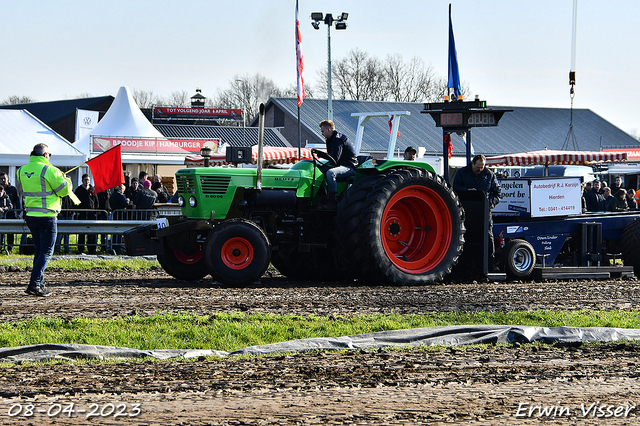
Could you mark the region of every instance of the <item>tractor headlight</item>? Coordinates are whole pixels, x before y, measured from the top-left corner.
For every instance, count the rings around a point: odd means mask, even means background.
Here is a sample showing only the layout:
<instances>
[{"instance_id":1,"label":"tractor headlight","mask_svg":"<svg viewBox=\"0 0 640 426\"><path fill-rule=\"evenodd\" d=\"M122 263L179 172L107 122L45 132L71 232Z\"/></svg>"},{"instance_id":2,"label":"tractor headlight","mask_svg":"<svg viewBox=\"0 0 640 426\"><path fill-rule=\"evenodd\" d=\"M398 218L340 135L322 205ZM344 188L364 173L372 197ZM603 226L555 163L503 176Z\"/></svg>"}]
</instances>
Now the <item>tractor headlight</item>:
<instances>
[{"instance_id":1,"label":"tractor headlight","mask_svg":"<svg viewBox=\"0 0 640 426\"><path fill-rule=\"evenodd\" d=\"M185 204L185 200L183 196L179 196L178 199L178 203L180 207L183 207Z\"/></svg>"},{"instance_id":2,"label":"tractor headlight","mask_svg":"<svg viewBox=\"0 0 640 426\"><path fill-rule=\"evenodd\" d=\"M189 205L192 207L196 207L197 203L195 196L190 196L189 201Z\"/></svg>"}]
</instances>

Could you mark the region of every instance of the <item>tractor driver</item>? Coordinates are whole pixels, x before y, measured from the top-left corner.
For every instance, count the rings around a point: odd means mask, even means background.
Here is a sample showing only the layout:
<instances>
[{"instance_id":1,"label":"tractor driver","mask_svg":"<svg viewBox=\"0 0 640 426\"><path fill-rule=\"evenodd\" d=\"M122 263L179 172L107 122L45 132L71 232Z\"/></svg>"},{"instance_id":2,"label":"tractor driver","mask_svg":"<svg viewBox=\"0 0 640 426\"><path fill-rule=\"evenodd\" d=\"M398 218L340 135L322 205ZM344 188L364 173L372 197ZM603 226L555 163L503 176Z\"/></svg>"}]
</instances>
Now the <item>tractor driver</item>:
<instances>
[{"instance_id":1,"label":"tractor driver","mask_svg":"<svg viewBox=\"0 0 640 426\"><path fill-rule=\"evenodd\" d=\"M319 168L325 174L328 188L327 203L320 207L325 210L332 210L337 208L337 202L336 198L337 190L337 180L344 181L355 175L355 169L357 166L357 156L354 145L350 142L345 135L336 131L334 123L329 120L325 120L320 123L321 134L326 138L326 153L314 150L316 154L328 160L328 163Z\"/></svg>"}]
</instances>

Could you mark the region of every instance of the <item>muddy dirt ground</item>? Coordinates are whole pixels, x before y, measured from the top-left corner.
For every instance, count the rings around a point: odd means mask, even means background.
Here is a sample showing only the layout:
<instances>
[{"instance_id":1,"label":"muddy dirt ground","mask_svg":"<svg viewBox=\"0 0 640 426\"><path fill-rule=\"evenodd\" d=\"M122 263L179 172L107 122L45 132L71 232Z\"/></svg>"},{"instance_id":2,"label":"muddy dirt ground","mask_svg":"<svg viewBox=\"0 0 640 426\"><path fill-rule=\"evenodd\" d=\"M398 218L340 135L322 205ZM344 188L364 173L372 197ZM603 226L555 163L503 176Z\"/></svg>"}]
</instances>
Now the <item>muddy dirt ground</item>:
<instances>
[{"instance_id":1,"label":"muddy dirt ground","mask_svg":"<svg viewBox=\"0 0 640 426\"><path fill-rule=\"evenodd\" d=\"M136 424L140 425L297 424L420 424L424 423L499 424L635 424L640 423L640 344L613 344L591 346L451 348L437 351L314 353L256 358L160 362L120 362L113 364L60 364L37 367L18 365L0 370L0 424ZM338 283L291 282L272 271L249 288L225 288L206 280L195 283L178 282L159 269L150 272L60 271L49 269L46 276L53 295L48 298L28 297L24 292L29 272L0 272L0 318L8 323L40 316L69 318L80 317L115 317L133 314L150 315L160 312L186 312L205 314L236 311L326 315L374 314L388 312L411 313L453 311L486 311L604 309L636 310L640 305L640 282L635 280L532 282L478 282L441 284L427 287L371 287Z\"/></svg>"}]
</instances>

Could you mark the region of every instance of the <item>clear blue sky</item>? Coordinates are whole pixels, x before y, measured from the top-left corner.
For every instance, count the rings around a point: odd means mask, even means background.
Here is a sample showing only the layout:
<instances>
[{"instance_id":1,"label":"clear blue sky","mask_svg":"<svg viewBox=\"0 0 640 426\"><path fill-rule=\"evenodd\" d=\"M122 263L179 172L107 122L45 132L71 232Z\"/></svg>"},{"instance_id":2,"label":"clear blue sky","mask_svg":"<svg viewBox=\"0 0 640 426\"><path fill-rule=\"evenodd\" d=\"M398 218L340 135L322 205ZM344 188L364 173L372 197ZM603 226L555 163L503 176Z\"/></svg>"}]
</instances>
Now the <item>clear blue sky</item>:
<instances>
[{"instance_id":1,"label":"clear blue sky","mask_svg":"<svg viewBox=\"0 0 640 426\"><path fill-rule=\"evenodd\" d=\"M115 95L120 85L165 96L175 91L202 89L204 95L214 95L219 88L226 88L235 76L260 73L283 87L295 84L294 13L296 0L171 0L115 0L103 1L83 0L0 0L3 23L0 27L2 68L0 100L12 95L29 96L39 101L73 98L85 92L94 96ZM337 60L356 47L382 59L389 54L399 53L407 60L417 55L444 77L447 72L448 6L451 2L461 78L479 96L495 106L570 107L568 73L570 68L573 0L463 0L367 1L299 0L306 82L315 84L319 70L327 67L327 25L315 31L310 24L310 12L349 13L347 31L332 30L332 57ZM640 2L636 0L578 0L576 67L577 80L574 107L590 109L627 132L640 132L638 107L640 56Z\"/></svg>"}]
</instances>

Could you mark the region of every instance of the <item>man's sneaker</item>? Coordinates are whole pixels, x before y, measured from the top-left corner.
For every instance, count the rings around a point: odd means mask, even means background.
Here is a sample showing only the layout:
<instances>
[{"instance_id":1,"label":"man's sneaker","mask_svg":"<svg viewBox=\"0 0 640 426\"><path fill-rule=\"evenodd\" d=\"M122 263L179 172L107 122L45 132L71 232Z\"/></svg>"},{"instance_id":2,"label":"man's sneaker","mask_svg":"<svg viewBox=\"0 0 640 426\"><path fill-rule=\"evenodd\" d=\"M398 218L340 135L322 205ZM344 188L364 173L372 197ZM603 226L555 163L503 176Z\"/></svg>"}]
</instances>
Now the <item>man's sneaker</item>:
<instances>
[{"instance_id":1,"label":"man's sneaker","mask_svg":"<svg viewBox=\"0 0 640 426\"><path fill-rule=\"evenodd\" d=\"M27 294L37 296L43 297L47 297L51 295L51 291L49 290L43 285L44 286L29 286L25 291Z\"/></svg>"}]
</instances>

